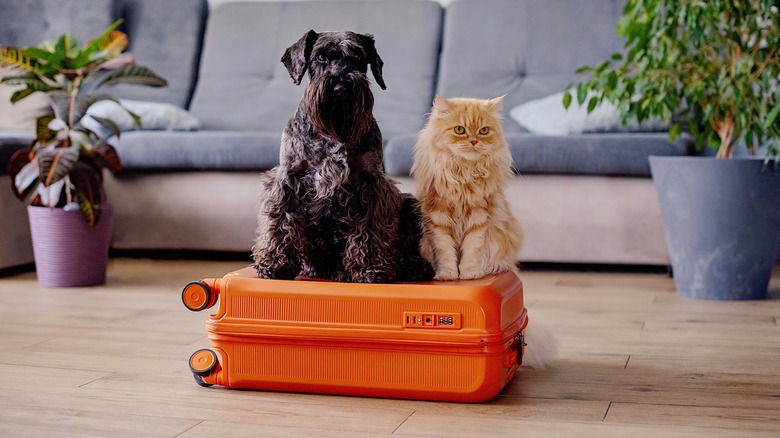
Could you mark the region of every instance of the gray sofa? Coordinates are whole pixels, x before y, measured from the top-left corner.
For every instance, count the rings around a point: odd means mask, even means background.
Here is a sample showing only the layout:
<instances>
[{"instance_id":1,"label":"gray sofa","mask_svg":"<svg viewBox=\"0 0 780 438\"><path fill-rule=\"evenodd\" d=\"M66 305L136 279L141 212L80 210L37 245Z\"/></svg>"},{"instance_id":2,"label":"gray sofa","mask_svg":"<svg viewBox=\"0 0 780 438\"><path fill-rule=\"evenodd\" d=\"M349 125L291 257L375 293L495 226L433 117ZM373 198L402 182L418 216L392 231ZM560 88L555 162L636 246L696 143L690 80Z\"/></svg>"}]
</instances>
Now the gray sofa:
<instances>
[{"instance_id":1,"label":"gray sofa","mask_svg":"<svg viewBox=\"0 0 780 438\"><path fill-rule=\"evenodd\" d=\"M408 176L414 142L435 95L489 98L506 94L505 109L558 92L575 79L574 69L604 59L621 47L613 31L623 0L456 0L446 7L428 0L318 1L220 3L209 11L205 0L23 0L36 6L26 11L5 8L18 0L0 0L0 44L31 44L71 26L81 34L94 35L120 15L137 59L167 78L171 85L162 89L124 87L109 90L120 98L171 103L187 110L201 122L197 131L147 130L124 132L116 145L124 166L122 173L106 176L106 190L115 210L112 248L126 250L207 250L249 252L254 238L258 174L276 164L282 127L293 112L304 88L295 86L279 60L285 48L308 30L346 29L374 34L383 61L387 91L375 88L375 113L385 140L385 167L405 191L414 192L414 180ZM511 206L526 230L526 243L517 258L522 262L537 262L668 265L660 215L647 161L649 154L677 155L690 153L688 142L670 143L665 132L608 132L558 136L534 135L507 115L505 125L518 175L510 183ZM19 235L27 220L22 204L11 198L9 187L0 187L0 269L32 261L29 237ZM0 131L0 152L6 153L26 141L32 133ZM25 31L9 32L6 23L26 22ZM75 11L88 11L92 14L87 23Z\"/></svg>"}]
</instances>

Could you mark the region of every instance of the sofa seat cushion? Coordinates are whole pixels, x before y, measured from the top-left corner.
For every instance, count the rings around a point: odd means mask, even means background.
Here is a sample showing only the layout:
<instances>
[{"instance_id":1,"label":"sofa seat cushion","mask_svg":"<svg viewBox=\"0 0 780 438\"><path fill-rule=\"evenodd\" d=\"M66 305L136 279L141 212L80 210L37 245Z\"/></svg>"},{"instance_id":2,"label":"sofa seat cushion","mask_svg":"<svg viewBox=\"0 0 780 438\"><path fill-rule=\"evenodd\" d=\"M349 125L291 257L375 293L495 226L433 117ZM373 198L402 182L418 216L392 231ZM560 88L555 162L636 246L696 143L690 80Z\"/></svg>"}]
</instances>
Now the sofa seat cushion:
<instances>
[{"instance_id":1,"label":"sofa seat cushion","mask_svg":"<svg viewBox=\"0 0 780 438\"><path fill-rule=\"evenodd\" d=\"M241 131L130 131L122 134L119 139L112 139L122 162L123 170L266 170L278 164L279 158L280 133Z\"/></svg>"},{"instance_id":2,"label":"sofa seat cushion","mask_svg":"<svg viewBox=\"0 0 780 438\"><path fill-rule=\"evenodd\" d=\"M689 136L682 136L670 144L667 132L649 132L647 133L599 133L564 136L540 136L528 133L509 133L505 135L510 145L515 170L520 173L548 174L650 176L648 155L687 155L691 152L692 142ZM390 175L408 175L411 169L416 135L393 138L385 148L385 168Z\"/></svg>"}]
</instances>

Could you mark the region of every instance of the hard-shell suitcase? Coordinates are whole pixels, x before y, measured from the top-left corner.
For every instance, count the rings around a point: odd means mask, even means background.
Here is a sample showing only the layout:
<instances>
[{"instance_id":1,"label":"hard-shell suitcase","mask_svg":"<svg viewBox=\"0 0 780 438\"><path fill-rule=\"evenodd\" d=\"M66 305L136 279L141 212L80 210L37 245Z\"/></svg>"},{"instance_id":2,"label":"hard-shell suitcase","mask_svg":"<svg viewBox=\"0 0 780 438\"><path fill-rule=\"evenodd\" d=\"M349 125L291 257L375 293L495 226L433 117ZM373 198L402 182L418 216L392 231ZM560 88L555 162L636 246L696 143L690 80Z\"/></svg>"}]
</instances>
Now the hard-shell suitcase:
<instances>
[{"instance_id":1,"label":"hard-shell suitcase","mask_svg":"<svg viewBox=\"0 0 780 438\"><path fill-rule=\"evenodd\" d=\"M238 388L413 399L476 402L493 399L512 378L522 360L524 346L522 333L527 323L527 312L523 304L522 283L516 275L508 272L474 280L417 283L359 284L311 280L270 280L258 278L250 266L219 278L191 282L182 290L182 301L193 312L210 308L219 300L219 306L205 323L212 349L197 350L188 361L196 381L203 386L217 385Z\"/></svg>"}]
</instances>

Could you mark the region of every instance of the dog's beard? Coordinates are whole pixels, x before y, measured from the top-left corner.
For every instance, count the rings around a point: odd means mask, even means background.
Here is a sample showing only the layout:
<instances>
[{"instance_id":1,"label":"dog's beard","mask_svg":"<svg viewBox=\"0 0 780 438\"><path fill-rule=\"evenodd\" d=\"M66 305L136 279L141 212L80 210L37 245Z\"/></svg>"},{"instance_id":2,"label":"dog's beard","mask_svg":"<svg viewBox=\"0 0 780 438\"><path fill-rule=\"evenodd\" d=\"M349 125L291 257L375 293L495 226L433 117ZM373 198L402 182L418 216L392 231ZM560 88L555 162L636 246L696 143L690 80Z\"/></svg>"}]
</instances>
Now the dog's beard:
<instances>
[{"instance_id":1,"label":"dog's beard","mask_svg":"<svg viewBox=\"0 0 780 438\"><path fill-rule=\"evenodd\" d=\"M315 130L334 137L346 144L356 144L371 128L373 124L372 110L374 101L373 95L370 90L368 79L363 74L348 74L348 79L342 82L346 89L343 95L338 97L333 95L333 87L339 80L335 77L325 76L312 80L305 92L306 112Z\"/></svg>"}]
</instances>

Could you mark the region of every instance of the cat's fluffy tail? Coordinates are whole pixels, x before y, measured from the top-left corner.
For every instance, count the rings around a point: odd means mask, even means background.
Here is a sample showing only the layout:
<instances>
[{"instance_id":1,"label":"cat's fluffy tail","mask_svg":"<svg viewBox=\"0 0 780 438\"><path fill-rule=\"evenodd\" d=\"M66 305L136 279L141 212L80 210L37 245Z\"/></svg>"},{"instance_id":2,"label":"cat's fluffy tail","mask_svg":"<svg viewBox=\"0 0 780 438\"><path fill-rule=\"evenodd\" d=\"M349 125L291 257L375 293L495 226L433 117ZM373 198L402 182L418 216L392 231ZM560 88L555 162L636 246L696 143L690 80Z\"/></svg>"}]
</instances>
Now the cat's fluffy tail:
<instances>
[{"instance_id":1,"label":"cat's fluffy tail","mask_svg":"<svg viewBox=\"0 0 780 438\"><path fill-rule=\"evenodd\" d=\"M557 353L559 348L559 344L556 332L552 324L544 318L537 315L530 315L528 323L524 331L524 340L526 344L522 364L538 369L549 368L554 357Z\"/></svg>"}]
</instances>

